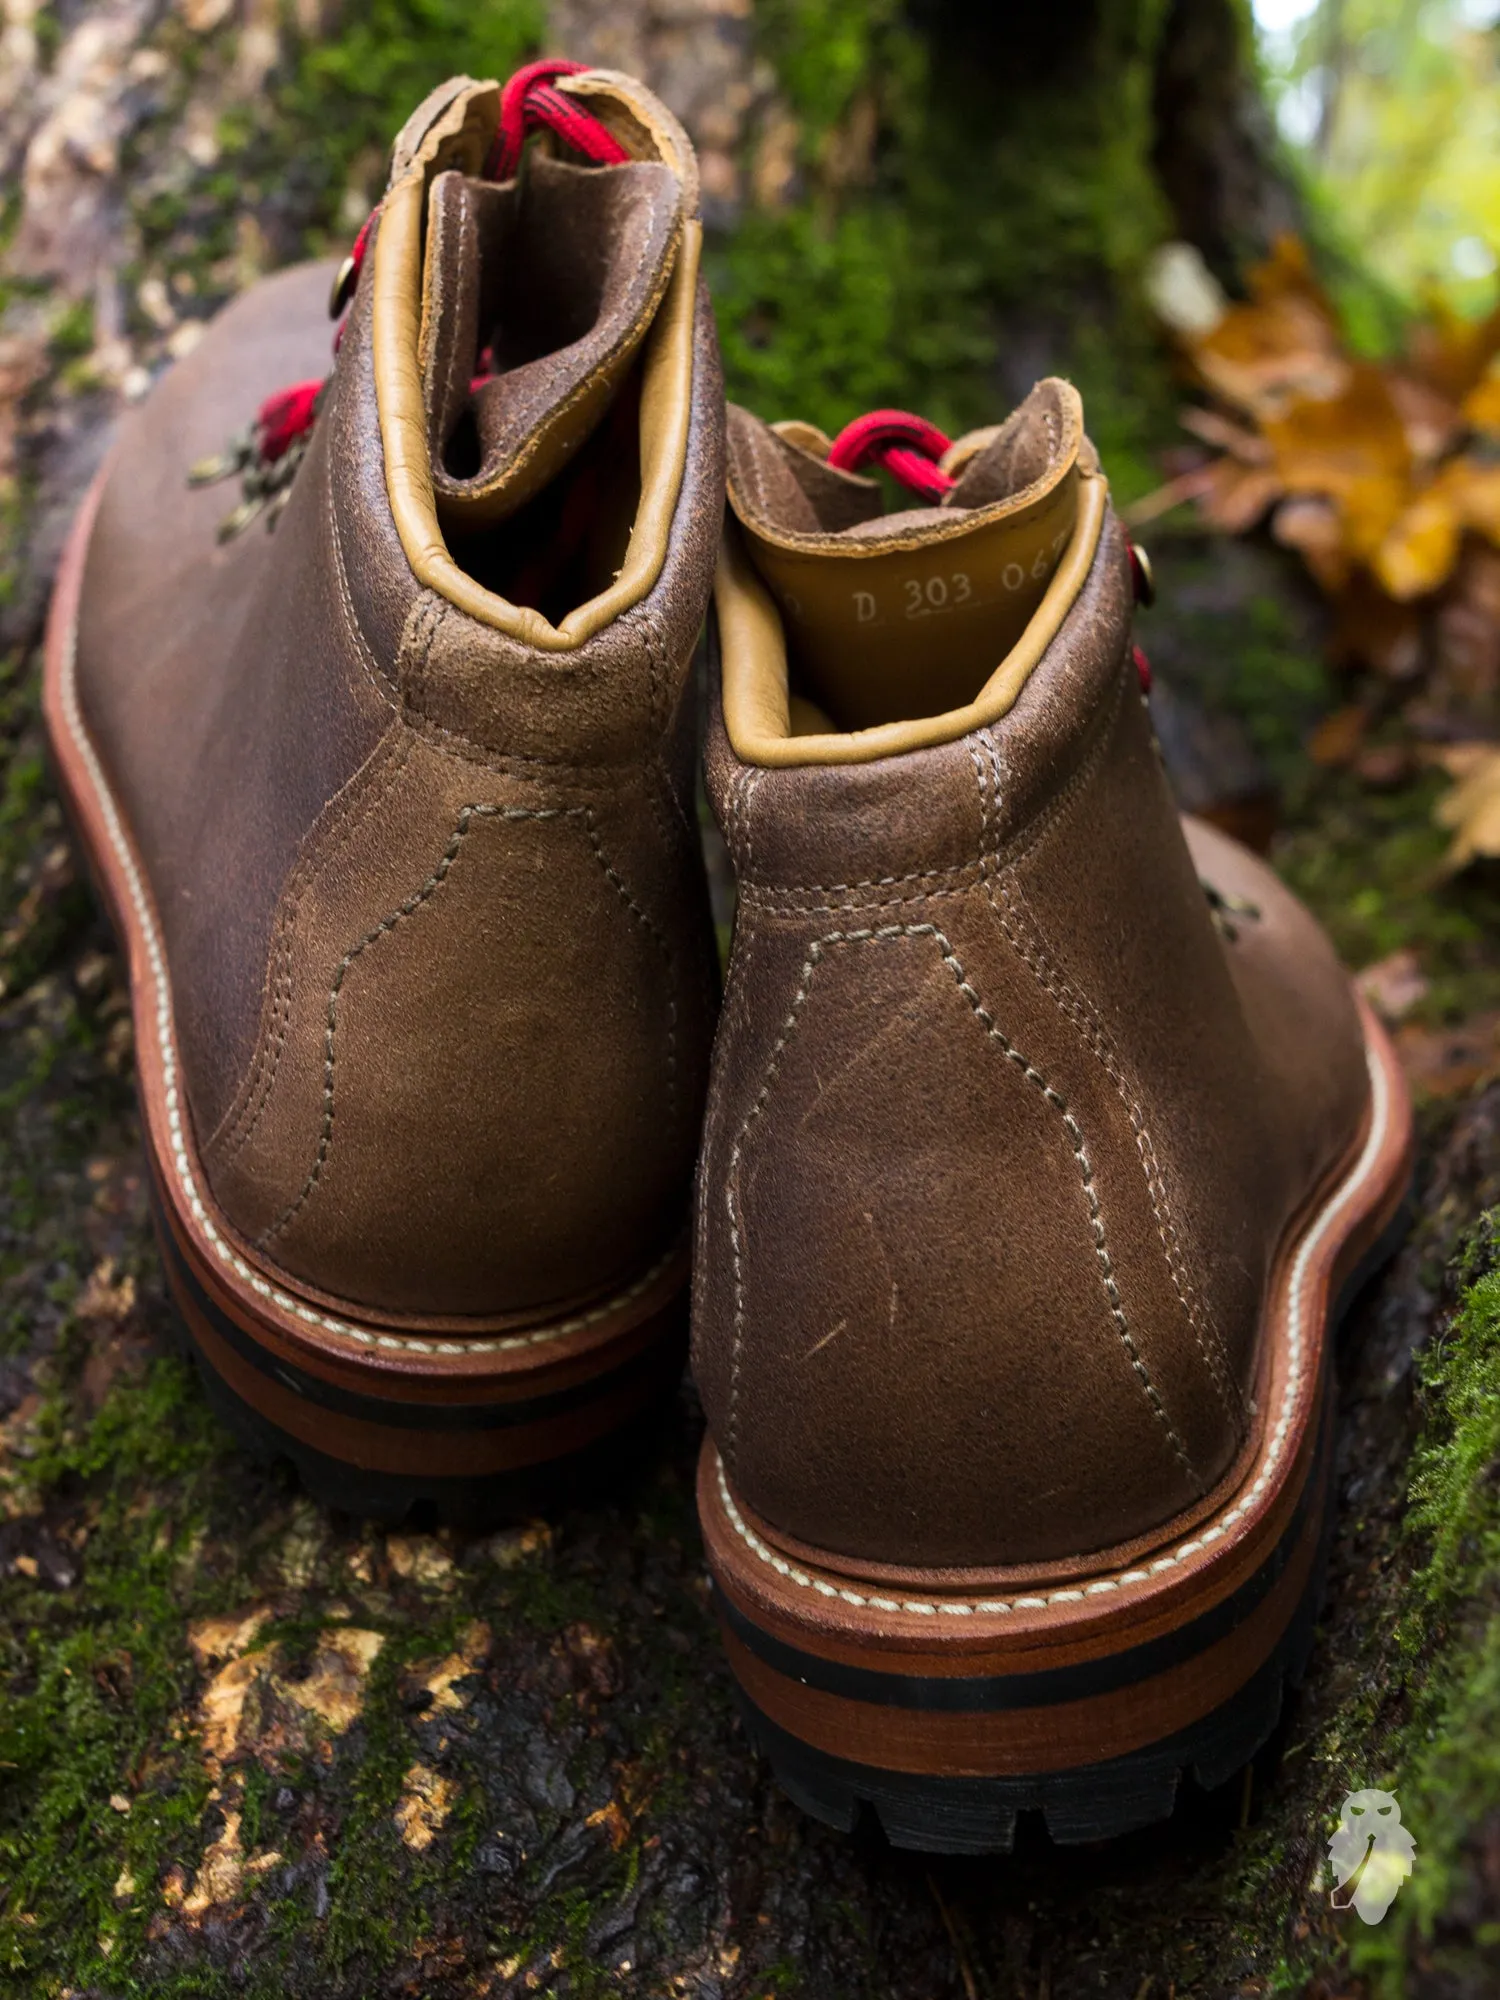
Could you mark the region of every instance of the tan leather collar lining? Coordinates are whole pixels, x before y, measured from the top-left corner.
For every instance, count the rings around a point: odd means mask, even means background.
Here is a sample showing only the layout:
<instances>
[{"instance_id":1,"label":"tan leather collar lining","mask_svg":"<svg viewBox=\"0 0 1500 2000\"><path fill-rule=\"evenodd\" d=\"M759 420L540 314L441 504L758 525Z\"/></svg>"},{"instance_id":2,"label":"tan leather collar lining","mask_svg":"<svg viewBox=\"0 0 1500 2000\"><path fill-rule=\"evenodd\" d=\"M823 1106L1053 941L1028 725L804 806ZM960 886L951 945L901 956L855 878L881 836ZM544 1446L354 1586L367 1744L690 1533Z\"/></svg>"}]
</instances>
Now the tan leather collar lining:
<instances>
[{"instance_id":1,"label":"tan leather collar lining","mask_svg":"<svg viewBox=\"0 0 1500 2000\"><path fill-rule=\"evenodd\" d=\"M435 174L451 167L477 175L493 134L498 110L498 85L473 85L454 99L432 123L403 173L384 197L373 253L373 365L389 502L405 555L417 579L475 619L527 645L550 651L573 650L644 597L661 575L684 470L691 404L697 278L701 254L701 223L686 221L669 288L643 348L640 421L641 499L624 566L610 588L577 608L557 627L535 609L517 606L486 590L453 561L437 521L418 356L424 218L428 187ZM649 128L641 120L636 90L619 87L611 72L599 71L561 81L598 100L620 99L618 118L679 172L690 156L685 139L679 143L660 117ZM684 186L685 205L696 196L696 174Z\"/></svg>"},{"instance_id":2,"label":"tan leather collar lining","mask_svg":"<svg viewBox=\"0 0 1500 2000\"><path fill-rule=\"evenodd\" d=\"M786 643L779 611L744 551L737 523L727 522L714 585L720 638L724 720L730 743L741 762L773 768L861 763L958 740L969 731L992 724L1008 712L1081 591L1092 566L1105 520L1109 485L1102 475L1086 473L1080 480L1075 530L1041 603L1021 637L969 705L942 714L889 723L849 733L791 735Z\"/></svg>"}]
</instances>

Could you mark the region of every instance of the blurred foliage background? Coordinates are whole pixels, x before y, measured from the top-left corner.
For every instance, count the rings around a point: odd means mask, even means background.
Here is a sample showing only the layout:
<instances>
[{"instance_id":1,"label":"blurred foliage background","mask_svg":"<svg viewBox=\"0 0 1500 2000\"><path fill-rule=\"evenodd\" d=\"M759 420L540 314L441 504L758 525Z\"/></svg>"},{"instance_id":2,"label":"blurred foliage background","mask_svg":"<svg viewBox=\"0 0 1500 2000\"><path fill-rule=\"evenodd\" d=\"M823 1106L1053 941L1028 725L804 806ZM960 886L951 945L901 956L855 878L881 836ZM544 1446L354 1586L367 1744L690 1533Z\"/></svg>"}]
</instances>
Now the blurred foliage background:
<instances>
[{"instance_id":1,"label":"blurred foliage background","mask_svg":"<svg viewBox=\"0 0 1500 2000\"><path fill-rule=\"evenodd\" d=\"M1324 225L1384 288L1385 319L1357 329L1372 344L1388 342L1401 317L1436 295L1467 314L1486 309L1494 297L1500 227L1500 9L1490 0L1281 0L1259 0L1256 10L1268 88L1281 129Z\"/></svg>"}]
</instances>

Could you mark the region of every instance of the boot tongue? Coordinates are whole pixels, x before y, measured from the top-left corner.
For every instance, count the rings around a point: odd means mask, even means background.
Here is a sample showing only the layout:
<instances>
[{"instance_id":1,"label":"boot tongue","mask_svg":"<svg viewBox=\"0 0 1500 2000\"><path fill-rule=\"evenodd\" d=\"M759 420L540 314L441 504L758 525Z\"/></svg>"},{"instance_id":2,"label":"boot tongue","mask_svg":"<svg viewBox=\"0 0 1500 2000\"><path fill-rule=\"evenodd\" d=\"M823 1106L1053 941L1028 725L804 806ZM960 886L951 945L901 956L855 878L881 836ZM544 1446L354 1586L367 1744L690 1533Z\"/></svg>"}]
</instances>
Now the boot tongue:
<instances>
[{"instance_id":1,"label":"boot tongue","mask_svg":"<svg viewBox=\"0 0 1500 2000\"><path fill-rule=\"evenodd\" d=\"M436 175L429 190L419 357L435 496L440 522L454 534L480 528L511 515L554 479L595 431L628 374L667 288L683 230L682 182L665 164L644 161L593 169L535 155L521 176L499 184L450 170Z\"/></svg>"},{"instance_id":2,"label":"boot tongue","mask_svg":"<svg viewBox=\"0 0 1500 2000\"><path fill-rule=\"evenodd\" d=\"M729 496L758 571L781 608L787 635L794 729L851 730L948 712L971 702L1018 640L1038 607L1075 527L1082 434L1081 404L1071 384L1052 378L1039 385L1005 424L959 439L943 462L958 481L940 504L884 513L878 482L827 465L828 440L807 424L767 425L732 404L729 411Z\"/></svg>"}]
</instances>

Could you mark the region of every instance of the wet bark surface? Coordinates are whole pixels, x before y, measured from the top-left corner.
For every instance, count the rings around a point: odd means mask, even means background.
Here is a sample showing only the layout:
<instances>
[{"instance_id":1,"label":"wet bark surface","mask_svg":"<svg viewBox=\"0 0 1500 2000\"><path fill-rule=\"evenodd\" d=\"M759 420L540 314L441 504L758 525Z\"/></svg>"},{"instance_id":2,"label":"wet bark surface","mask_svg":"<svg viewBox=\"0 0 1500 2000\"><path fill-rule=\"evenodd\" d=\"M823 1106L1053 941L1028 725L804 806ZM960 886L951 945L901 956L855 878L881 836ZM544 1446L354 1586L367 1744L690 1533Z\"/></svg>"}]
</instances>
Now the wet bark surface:
<instances>
[{"instance_id":1,"label":"wet bark surface","mask_svg":"<svg viewBox=\"0 0 1500 2000\"><path fill-rule=\"evenodd\" d=\"M0 159L20 194L9 218L0 377L5 587L0 603L0 1574L0 1992L75 1996L273 1994L328 2000L534 1993L1069 2000L1361 1990L1318 1870L1342 1792L1377 1777L1422 1685L1489 1615L1482 1593L1417 1646L1397 1644L1416 1552L1405 1535L1409 1460L1433 1412L1421 1367L1459 1299L1455 1261L1477 1218L1500 1199L1500 1084L1438 1082L1425 1097L1413 1234L1340 1333L1339 1522L1315 1664L1255 1767L1211 1796L1187 1788L1173 1822L1129 1841L1063 1851L1024 1819L1014 1857L960 1862L892 1852L866 1830L850 1839L813 1824L778 1793L742 1733L713 1624L691 1490L701 1421L690 1389L610 1502L478 1537L423 1526L388 1532L312 1507L281 1468L254 1464L210 1415L176 1338L148 1223L121 965L75 860L43 762L35 694L41 621L64 530L122 407L188 345L215 302L304 243L330 195L297 153L249 187L225 166L223 131L289 59L274 10L114 0L91 9L8 10L0 88ZM1315 660L1317 615L1279 555L1187 541L1165 551L1162 606L1144 629L1199 743L1176 761L1193 799L1281 793L1280 857L1331 917L1353 891L1330 859L1386 838L1355 793L1305 782L1298 745L1326 699L1319 669L1272 674L1259 712L1224 671L1225 634L1272 625L1277 660ZM817 156L788 153L789 101L736 4L600 9L569 0L557 39L646 71L693 124L724 228L770 199L814 199L857 166L858 119ZM1500 1818L1471 1799L1446 1902L1389 1976L1433 1997L1493 1991ZM303 38L332 45L339 23L299 7ZM1491 977L1497 947L1476 931L1469 970Z\"/></svg>"}]
</instances>

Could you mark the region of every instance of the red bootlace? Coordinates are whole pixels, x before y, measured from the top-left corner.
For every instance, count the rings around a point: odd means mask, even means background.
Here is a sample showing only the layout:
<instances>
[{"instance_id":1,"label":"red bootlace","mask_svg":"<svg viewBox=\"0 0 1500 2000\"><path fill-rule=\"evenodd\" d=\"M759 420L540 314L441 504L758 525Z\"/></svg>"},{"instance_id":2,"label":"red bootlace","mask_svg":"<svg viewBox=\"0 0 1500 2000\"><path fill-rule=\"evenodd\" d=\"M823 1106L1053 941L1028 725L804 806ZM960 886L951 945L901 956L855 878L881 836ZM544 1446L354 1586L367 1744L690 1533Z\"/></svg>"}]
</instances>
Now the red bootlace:
<instances>
[{"instance_id":1,"label":"red bootlace","mask_svg":"<svg viewBox=\"0 0 1500 2000\"><path fill-rule=\"evenodd\" d=\"M932 503L938 503L957 483L937 462L950 448L952 441L933 424L913 413L892 409L875 410L847 425L833 441L826 462L838 470L853 471L873 460L913 492ZM1149 606L1155 596L1150 569L1142 554L1127 538L1135 602ZM1152 682L1151 666L1141 645L1133 644L1132 657L1143 696L1149 694Z\"/></svg>"},{"instance_id":2,"label":"red bootlace","mask_svg":"<svg viewBox=\"0 0 1500 2000\"><path fill-rule=\"evenodd\" d=\"M847 425L833 441L826 463L840 470L853 471L873 460L920 497L936 504L957 482L936 463L950 447L951 440L935 426L913 413L892 409L875 410Z\"/></svg>"},{"instance_id":3,"label":"red bootlace","mask_svg":"<svg viewBox=\"0 0 1500 2000\"><path fill-rule=\"evenodd\" d=\"M496 137L484 168L486 178L505 181L517 173L527 139L543 129L553 131L564 144L596 166L627 163L630 153L599 119L552 85L557 77L584 72L587 64L555 58L535 62L517 71L502 88ZM255 461L264 468L280 462L312 429L326 378L315 378L276 391L261 404L251 428ZM366 256L372 227L380 209L378 203L362 226L336 278L330 301L330 314L338 321L332 351L338 352ZM490 378L486 371L474 376L475 388Z\"/></svg>"}]
</instances>

